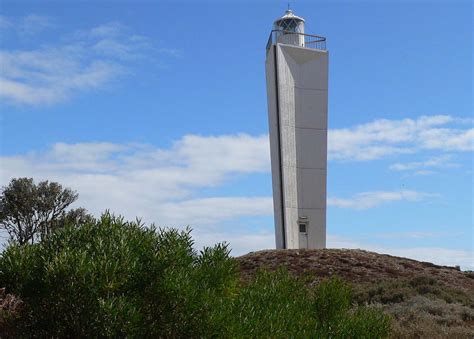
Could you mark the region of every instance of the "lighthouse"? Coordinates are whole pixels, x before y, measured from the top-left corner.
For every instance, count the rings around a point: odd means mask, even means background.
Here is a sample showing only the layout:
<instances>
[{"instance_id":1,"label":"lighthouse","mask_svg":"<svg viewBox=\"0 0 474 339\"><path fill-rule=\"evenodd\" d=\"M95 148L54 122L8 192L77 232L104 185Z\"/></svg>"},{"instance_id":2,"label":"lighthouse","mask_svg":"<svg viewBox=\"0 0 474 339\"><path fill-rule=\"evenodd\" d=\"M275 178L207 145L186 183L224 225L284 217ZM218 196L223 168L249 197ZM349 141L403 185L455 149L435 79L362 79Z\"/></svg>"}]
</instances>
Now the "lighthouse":
<instances>
[{"instance_id":1,"label":"lighthouse","mask_svg":"<svg viewBox=\"0 0 474 339\"><path fill-rule=\"evenodd\" d=\"M327 159L328 91L328 52L326 48L326 38L305 33L305 19L295 15L289 8L283 16L275 21L266 48L266 76L270 141L276 248L287 249L309 248L313 249L326 248L326 193Z\"/></svg>"}]
</instances>

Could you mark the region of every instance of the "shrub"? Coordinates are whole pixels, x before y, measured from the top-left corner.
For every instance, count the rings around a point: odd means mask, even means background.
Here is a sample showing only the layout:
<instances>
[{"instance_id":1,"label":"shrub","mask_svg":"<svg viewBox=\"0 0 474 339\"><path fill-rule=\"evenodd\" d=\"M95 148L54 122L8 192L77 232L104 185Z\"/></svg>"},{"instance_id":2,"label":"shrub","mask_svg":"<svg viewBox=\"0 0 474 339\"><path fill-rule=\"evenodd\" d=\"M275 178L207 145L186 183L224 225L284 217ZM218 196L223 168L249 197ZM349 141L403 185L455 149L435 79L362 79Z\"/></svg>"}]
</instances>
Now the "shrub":
<instances>
[{"instance_id":1,"label":"shrub","mask_svg":"<svg viewBox=\"0 0 474 339\"><path fill-rule=\"evenodd\" d=\"M382 338L388 335L391 327L390 318L374 308L361 307L354 309L351 305L351 292L348 286L338 278L333 278L322 282L313 289L308 289L302 280L296 278L283 268L275 272L259 271L252 282L243 288L231 304L230 337L261 337L284 338L290 337L303 338L307 337L324 338Z\"/></svg>"},{"instance_id":2,"label":"shrub","mask_svg":"<svg viewBox=\"0 0 474 339\"><path fill-rule=\"evenodd\" d=\"M290 333L295 337L309 337L316 329L316 319L309 296L309 291L302 282L292 276L285 270L281 270L274 272L268 272L263 270L258 272L254 280L247 285L242 287L238 295L229 306L229 319L231 319L229 329L232 337L242 336L247 337L275 337L286 338Z\"/></svg>"},{"instance_id":3,"label":"shrub","mask_svg":"<svg viewBox=\"0 0 474 339\"><path fill-rule=\"evenodd\" d=\"M69 227L58 231L39 244L22 246L12 245L5 250L0 259L0 285L6 287L8 291L20 296L27 305L27 315L19 326L23 335L48 336L144 336L159 333L166 336L179 337L191 334L204 335L213 330L210 314L213 306L228 290L236 280L234 262L229 256L226 244L204 249L200 254L194 251L189 231L165 230L144 227L138 222L125 222L120 218L105 214L99 221L87 224L79 228Z\"/></svg>"}]
</instances>

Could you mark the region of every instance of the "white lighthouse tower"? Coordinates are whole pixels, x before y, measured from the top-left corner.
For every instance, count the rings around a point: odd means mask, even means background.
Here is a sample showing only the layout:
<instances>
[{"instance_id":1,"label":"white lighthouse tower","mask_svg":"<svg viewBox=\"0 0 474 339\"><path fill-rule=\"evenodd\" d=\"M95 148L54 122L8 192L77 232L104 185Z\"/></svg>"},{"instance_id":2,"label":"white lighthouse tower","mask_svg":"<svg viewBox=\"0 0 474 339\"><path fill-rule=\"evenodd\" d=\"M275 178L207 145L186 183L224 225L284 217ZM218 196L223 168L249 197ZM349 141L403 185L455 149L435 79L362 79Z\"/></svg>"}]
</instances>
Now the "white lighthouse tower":
<instances>
[{"instance_id":1,"label":"white lighthouse tower","mask_svg":"<svg viewBox=\"0 0 474 339\"><path fill-rule=\"evenodd\" d=\"M328 54L324 37L304 34L304 19L295 15L291 10L287 10L284 16L276 20L267 45L266 62L266 75L271 153L272 180L275 224L276 247L289 249L306 248L326 248L326 188L327 166L327 117L328 95Z\"/></svg>"}]
</instances>

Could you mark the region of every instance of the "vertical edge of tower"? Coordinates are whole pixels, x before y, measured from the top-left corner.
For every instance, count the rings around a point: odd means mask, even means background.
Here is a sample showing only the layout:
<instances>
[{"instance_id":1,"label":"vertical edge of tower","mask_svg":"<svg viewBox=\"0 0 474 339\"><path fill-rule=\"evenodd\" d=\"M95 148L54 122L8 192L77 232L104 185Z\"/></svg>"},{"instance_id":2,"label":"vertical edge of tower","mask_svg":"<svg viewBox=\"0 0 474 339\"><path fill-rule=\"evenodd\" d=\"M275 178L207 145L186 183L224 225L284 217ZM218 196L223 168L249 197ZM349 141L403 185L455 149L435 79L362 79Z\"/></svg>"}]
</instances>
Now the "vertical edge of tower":
<instances>
[{"instance_id":1,"label":"vertical edge of tower","mask_svg":"<svg viewBox=\"0 0 474 339\"><path fill-rule=\"evenodd\" d=\"M271 160L272 181L273 201L274 212L275 232L276 248L281 249L286 248L284 222L284 199L282 199L283 193L281 158L280 149L281 149L280 140L280 132L278 95L276 49L276 45L272 45L267 53L265 65L266 71L267 104L268 108L269 135Z\"/></svg>"},{"instance_id":2,"label":"vertical edge of tower","mask_svg":"<svg viewBox=\"0 0 474 339\"><path fill-rule=\"evenodd\" d=\"M283 214L285 229L285 249L299 249L298 217L298 201L297 154L297 137L295 127L295 115L296 103L295 98L294 75L289 67L287 58L284 51L287 45L278 43L275 46L277 66L275 72L277 76L278 84L278 104L279 126L280 146L281 170L282 184Z\"/></svg>"}]
</instances>

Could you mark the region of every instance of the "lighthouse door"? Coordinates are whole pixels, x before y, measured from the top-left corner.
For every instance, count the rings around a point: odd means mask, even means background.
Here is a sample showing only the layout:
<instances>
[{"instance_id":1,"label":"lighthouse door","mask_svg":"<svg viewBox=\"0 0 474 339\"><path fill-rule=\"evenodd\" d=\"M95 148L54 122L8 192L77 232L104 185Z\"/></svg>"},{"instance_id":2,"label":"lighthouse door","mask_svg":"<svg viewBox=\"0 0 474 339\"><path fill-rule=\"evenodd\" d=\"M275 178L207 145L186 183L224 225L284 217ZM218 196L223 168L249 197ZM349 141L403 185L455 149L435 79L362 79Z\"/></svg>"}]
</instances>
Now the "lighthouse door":
<instances>
[{"instance_id":1,"label":"lighthouse door","mask_svg":"<svg viewBox=\"0 0 474 339\"><path fill-rule=\"evenodd\" d=\"M299 225L299 248L308 248L308 239L307 226L308 226L306 222L300 222Z\"/></svg>"}]
</instances>

